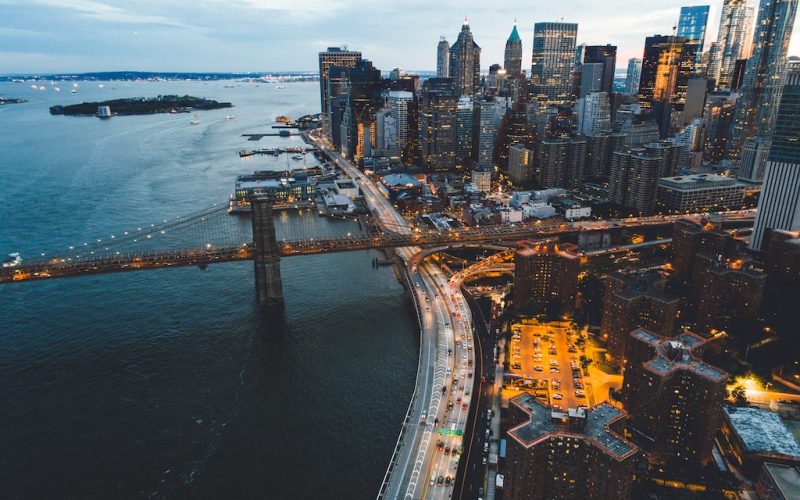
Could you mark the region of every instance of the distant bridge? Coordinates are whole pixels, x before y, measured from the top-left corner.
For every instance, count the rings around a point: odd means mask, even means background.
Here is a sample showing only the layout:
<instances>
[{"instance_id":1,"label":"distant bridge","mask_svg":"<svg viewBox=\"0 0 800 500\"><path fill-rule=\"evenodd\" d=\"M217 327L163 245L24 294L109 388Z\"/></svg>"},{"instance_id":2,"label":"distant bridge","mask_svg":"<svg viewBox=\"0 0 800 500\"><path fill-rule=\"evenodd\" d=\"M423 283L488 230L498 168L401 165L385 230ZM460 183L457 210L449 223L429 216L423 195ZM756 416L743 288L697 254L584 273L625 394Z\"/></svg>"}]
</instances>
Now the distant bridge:
<instances>
[{"instance_id":1,"label":"distant bridge","mask_svg":"<svg viewBox=\"0 0 800 500\"><path fill-rule=\"evenodd\" d=\"M527 239L559 236L586 231L606 231L621 228L636 230L671 225L678 218L699 218L699 216L663 216L600 221L566 222L562 220L548 220L525 223L442 230L416 228L408 234L393 231L386 227L372 233L318 238L311 236L295 239L277 240L272 200L263 197L252 199L251 241L233 242L248 237L239 228L231 234L229 226L241 225L237 218L226 215L227 205L218 205L184 218L180 218L77 247L51 257L25 260L18 266L0 269L0 283L19 282L97 274L188 266L205 266L224 262L250 260L255 262L256 286L262 305L282 303L279 260L286 257L361 250L409 247L448 247L510 242ZM752 213L733 212L716 216L721 220L752 221Z\"/></svg>"}]
</instances>

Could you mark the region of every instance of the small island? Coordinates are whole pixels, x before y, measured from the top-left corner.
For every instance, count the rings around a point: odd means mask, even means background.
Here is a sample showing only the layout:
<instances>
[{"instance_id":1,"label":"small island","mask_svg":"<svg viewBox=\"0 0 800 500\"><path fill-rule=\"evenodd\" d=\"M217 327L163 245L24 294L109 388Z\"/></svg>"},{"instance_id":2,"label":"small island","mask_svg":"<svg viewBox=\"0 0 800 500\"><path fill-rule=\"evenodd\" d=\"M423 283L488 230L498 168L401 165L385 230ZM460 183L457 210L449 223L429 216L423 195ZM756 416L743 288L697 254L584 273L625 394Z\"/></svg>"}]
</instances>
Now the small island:
<instances>
[{"instance_id":1,"label":"small island","mask_svg":"<svg viewBox=\"0 0 800 500\"><path fill-rule=\"evenodd\" d=\"M18 104L27 102L27 100L26 99L16 98L7 98L0 96L0 105L11 104Z\"/></svg>"},{"instance_id":2,"label":"small island","mask_svg":"<svg viewBox=\"0 0 800 500\"><path fill-rule=\"evenodd\" d=\"M50 107L50 114L55 115L78 116L96 116L100 107L109 107L111 113L115 116L189 112L195 110L209 110L233 107L230 102L219 102L208 99L189 96L168 95L151 98L134 98L120 99L98 102L86 102L78 104L63 106L59 105Z\"/></svg>"}]
</instances>

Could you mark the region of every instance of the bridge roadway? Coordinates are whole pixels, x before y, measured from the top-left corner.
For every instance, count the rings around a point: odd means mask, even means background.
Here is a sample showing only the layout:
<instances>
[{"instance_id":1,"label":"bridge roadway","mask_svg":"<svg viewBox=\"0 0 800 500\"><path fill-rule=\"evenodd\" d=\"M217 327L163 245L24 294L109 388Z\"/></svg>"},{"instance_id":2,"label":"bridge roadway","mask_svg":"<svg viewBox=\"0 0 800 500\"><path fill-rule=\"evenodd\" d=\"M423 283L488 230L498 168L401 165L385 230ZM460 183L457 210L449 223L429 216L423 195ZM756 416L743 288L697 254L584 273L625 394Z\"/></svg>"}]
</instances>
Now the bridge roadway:
<instances>
[{"instance_id":1,"label":"bridge roadway","mask_svg":"<svg viewBox=\"0 0 800 500\"><path fill-rule=\"evenodd\" d=\"M669 225L681 218L700 219L702 214L621 219L610 221L565 222L560 220L550 220L508 225L487 226L446 231L425 230L411 227L394 209L370 180L356 170L364 178L353 176L358 179L368 203L375 208L376 219L384 230L382 234L283 241L278 242L281 257L371 249L465 245L480 243L506 242L556 236L578 232L602 231L614 228L640 229ZM252 243L208 248L167 250L128 254L124 253L86 258L68 258L44 260L27 260L17 267L0 269L0 283L38 279L48 279L80 275L211 264L239 260L252 260L255 256ZM752 221L752 212L743 211L719 214L717 219L725 221ZM401 252L405 260L413 255Z\"/></svg>"}]
</instances>

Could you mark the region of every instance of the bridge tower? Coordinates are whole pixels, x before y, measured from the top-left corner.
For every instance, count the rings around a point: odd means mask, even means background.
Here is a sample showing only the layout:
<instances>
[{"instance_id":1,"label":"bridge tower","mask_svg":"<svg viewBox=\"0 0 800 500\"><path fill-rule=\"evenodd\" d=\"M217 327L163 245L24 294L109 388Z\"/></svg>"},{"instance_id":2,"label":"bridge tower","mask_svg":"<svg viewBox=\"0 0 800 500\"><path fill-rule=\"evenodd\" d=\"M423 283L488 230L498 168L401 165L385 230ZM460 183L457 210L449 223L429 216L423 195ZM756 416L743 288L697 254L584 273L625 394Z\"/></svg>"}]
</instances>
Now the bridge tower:
<instances>
[{"instance_id":1,"label":"bridge tower","mask_svg":"<svg viewBox=\"0 0 800 500\"><path fill-rule=\"evenodd\" d=\"M270 308L283 307L284 302L280 269L280 250L277 242L273 212L273 200L272 196L258 195L250 199L252 214L252 229L255 252L254 266L256 290L259 303L262 308Z\"/></svg>"}]
</instances>

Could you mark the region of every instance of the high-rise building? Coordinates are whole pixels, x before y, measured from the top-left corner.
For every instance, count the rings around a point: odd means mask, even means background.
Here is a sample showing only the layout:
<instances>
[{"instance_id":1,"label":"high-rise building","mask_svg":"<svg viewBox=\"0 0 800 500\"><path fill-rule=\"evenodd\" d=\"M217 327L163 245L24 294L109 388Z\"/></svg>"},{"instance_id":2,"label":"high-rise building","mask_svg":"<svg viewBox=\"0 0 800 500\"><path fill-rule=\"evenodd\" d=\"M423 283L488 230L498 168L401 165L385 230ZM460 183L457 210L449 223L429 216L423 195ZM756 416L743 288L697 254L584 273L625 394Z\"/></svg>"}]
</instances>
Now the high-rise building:
<instances>
[{"instance_id":1,"label":"high-rise building","mask_svg":"<svg viewBox=\"0 0 800 500\"><path fill-rule=\"evenodd\" d=\"M635 463L638 459L639 449L623 437L625 413L605 402L590 408L569 408L566 413L552 411L527 393L511 400L512 425L518 423L508 431L507 452L505 463L504 498L511 500L562 499L630 500Z\"/></svg>"},{"instance_id":2,"label":"high-rise building","mask_svg":"<svg viewBox=\"0 0 800 500\"><path fill-rule=\"evenodd\" d=\"M492 169L479 166L472 171L471 179L477 191L483 193L489 193L491 189Z\"/></svg>"},{"instance_id":3,"label":"high-rise building","mask_svg":"<svg viewBox=\"0 0 800 500\"><path fill-rule=\"evenodd\" d=\"M695 257L692 280L692 302L695 308L695 323L702 332L727 331L746 324L754 318L761 304L767 275L753 266L752 260L745 256L741 255L728 258L705 251L700 251Z\"/></svg>"},{"instance_id":4,"label":"high-rise building","mask_svg":"<svg viewBox=\"0 0 800 500\"><path fill-rule=\"evenodd\" d=\"M629 58L628 63L625 86L625 93L628 95L638 95L641 76L642 64L642 60L638 58Z\"/></svg>"},{"instance_id":5,"label":"high-rise building","mask_svg":"<svg viewBox=\"0 0 800 500\"><path fill-rule=\"evenodd\" d=\"M396 121L396 135L398 148L402 151L408 146L409 138L409 107L414 106L414 93L406 91L390 91L387 98L389 106Z\"/></svg>"},{"instance_id":6,"label":"high-rise building","mask_svg":"<svg viewBox=\"0 0 800 500\"><path fill-rule=\"evenodd\" d=\"M492 167L493 165L495 143L502 115L500 113L499 102L493 98L487 98L478 102L477 109L478 116L477 131L476 137L477 141L477 149L476 153L477 165L483 167Z\"/></svg>"},{"instance_id":7,"label":"high-rise building","mask_svg":"<svg viewBox=\"0 0 800 500\"><path fill-rule=\"evenodd\" d=\"M703 5L699 6L689 6L681 8L676 35L685 39L688 44L695 45L694 53L696 58L695 62L699 63L703 52L709 11L709 5Z\"/></svg>"},{"instance_id":8,"label":"high-rise building","mask_svg":"<svg viewBox=\"0 0 800 500\"><path fill-rule=\"evenodd\" d=\"M611 131L611 112L608 93L601 91L588 93L576 101L577 129L578 134L595 136Z\"/></svg>"},{"instance_id":9,"label":"high-rise building","mask_svg":"<svg viewBox=\"0 0 800 500\"><path fill-rule=\"evenodd\" d=\"M644 147L629 148L625 150L618 150L613 153L609 183L609 199L615 204L633 209L642 214L649 214L653 212L655 207L657 182L659 178L673 175L680 156L680 147L668 141L648 144Z\"/></svg>"},{"instance_id":10,"label":"high-rise building","mask_svg":"<svg viewBox=\"0 0 800 500\"><path fill-rule=\"evenodd\" d=\"M512 77L517 77L521 74L522 54L522 42L518 32L516 22L515 22L512 30L506 43L504 57L504 68L507 74Z\"/></svg>"},{"instance_id":11,"label":"high-rise building","mask_svg":"<svg viewBox=\"0 0 800 500\"><path fill-rule=\"evenodd\" d=\"M584 176L607 177L610 172L612 156L613 152L622 147L626 144L627 135L616 133L603 133L598 135L587 135L582 138L587 142L586 151L586 160L584 170Z\"/></svg>"},{"instance_id":12,"label":"high-rise building","mask_svg":"<svg viewBox=\"0 0 800 500\"><path fill-rule=\"evenodd\" d=\"M605 280L605 286L601 327L600 331L603 338L607 340L608 352L611 363L617 366L622 366L627 343L630 337L630 332L637 328L645 328L665 337L673 337L679 302L679 298L664 292L665 281L651 275L636 276L617 274L612 274Z\"/></svg>"},{"instance_id":13,"label":"high-rise building","mask_svg":"<svg viewBox=\"0 0 800 500\"><path fill-rule=\"evenodd\" d=\"M599 92L603 91L603 87L604 65L601 63L585 63L576 70L580 76L579 83L577 91L573 91L576 99L580 99L593 92Z\"/></svg>"},{"instance_id":14,"label":"high-rise building","mask_svg":"<svg viewBox=\"0 0 800 500\"><path fill-rule=\"evenodd\" d=\"M536 162L538 177L537 182L539 188L545 189L557 187L568 189L578 189L582 184L586 159L587 141L583 138L568 138L560 137L541 141L537 146L537 155Z\"/></svg>"},{"instance_id":15,"label":"high-rise building","mask_svg":"<svg viewBox=\"0 0 800 500\"><path fill-rule=\"evenodd\" d=\"M734 113L734 105L729 95L716 95L712 94L708 98L703 116L704 124L704 133L703 160L707 163L715 165L720 164L726 156L728 141L733 123Z\"/></svg>"},{"instance_id":16,"label":"high-rise building","mask_svg":"<svg viewBox=\"0 0 800 500\"><path fill-rule=\"evenodd\" d=\"M481 50L474 40L466 17L461 30L456 41L450 49L450 61L449 65L450 77L453 78L458 96L473 96L480 85L480 54Z\"/></svg>"},{"instance_id":17,"label":"high-rise building","mask_svg":"<svg viewBox=\"0 0 800 500\"><path fill-rule=\"evenodd\" d=\"M534 177L532 175L531 164L533 157L533 153L522 144L514 144L509 147L508 173L510 178L515 185L519 187L524 187L528 185Z\"/></svg>"},{"instance_id":18,"label":"high-rise building","mask_svg":"<svg viewBox=\"0 0 800 500\"><path fill-rule=\"evenodd\" d=\"M560 249L557 244L537 244L537 245L519 250L515 254L515 264L513 293L515 308L525 308L529 307L537 311L553 308L559 313L564 312L570 312L574 309L577 292L578 276L580 265L580 260L578 256Z\"/></svg>"},{"instance_id":19,"label":"high-rise building","mask_svg":"<svg viewBox=\"0 0 800 500\"><path fill-rule=\"evenodd\" d=\"M323 116L328 117L328 110L330 105L328 76L329 76L329 69L334 66L346 68L353 68L361 59L361 52L355 51L350 51L346 48L334 47L329 47L327 51L319 53L320 96L321 104L321 111Z\"/></svg>"},{"instance_id":20,"label":"high-rise building","mask_svg":"<svg viewBox=\"0 0 800 500\"><path fill-rule=\"evenodd\" d=\"M543 22L534 24L533 53L532 57L531 80L534 95L545 97L547 101L564 102L572 101L570 77L575 61L576 40L578 25L574 23L552 22Z\"/></svg>"},{"instance_id":21,"label":"high-rise building","mask_svg":"<svg viewBox=\"0 0 800 500\"><path fill-rule=\"evenodd\" d=\"M715 80L717 89L727 89L731 86L736 61L749 55L747 48L752 30L754 11L748 0L725 0L723 4L717 40L711 50L708 71L708 77Z\"/></svg>"},{"instance_id":22,"label":"high-rise building","mask_svg":"<svg viewBox=\"0 0 800 500\"><path fill-rule=\"evenodd\" d=\"M776 117L769 158L767 165L750 247L755 250L762 250L770 230L779 229L795 231L800 230L800 142L798 136L800 129L800 71L791 70L788 75L783 90L779 108Z\"/></svg>"},{"instance_id":23,"label":"high-rise building","mask_svg":"<svg viewBox=\"0 0 800 500\"><path fill-rule=\"evenodd\" d=\"M432 78L424 82L422 89L422 97L419 112L419 123L420 151L423 163L428 169L441 171L453 169L455 165L456 135L456 116L458 95L453 80L449 78Z\"/></svg>"},{"instance_id":24,"label":"high-rise building","mask_svg":"<svg viewBox=\"0 0 800 500\"><path fill-rule=\"evenodd\" d=\"M442 36L437 47L437 78L446 78L450 77L450 46L444 36Z\"/></svg>"},{"instance_id":25,"label":"high-rise building","mask_svg":"<svg viewBox=\"0 0 800 500\"><path fill-rule=\"evenodd\" d=\"M457 104L456 135L456 166L464 167L469 165L472 161L473 155L473 143L475 106L472 97L460 97Z\"/></svg>"},{"instance_id":26,"label":"high-rise building","mask_svg":"<svg viewBox=\"0 0 800 500\"><path fill-rule=\"evenodd\" d=\"M798 4L798 0L762 0L759 9L753 41L752 55L747 62L739 97L737 98L733 134L729 149L731 157L735 159L742 158L738 176L745 181L758 183L762 181L768 153L768 143L772 130L785 74L786 58ZM762 154L752 154L746 159L743 151L746 143L759 138L764 147L749 146L751 151L762 150Z\"/></svg>"},{"instance_id":27,"label":"high-rise building","mask_svg":"<svg viewBox=\"0 0 800 500\"><path fill-rule=\"evenodd\" d=\"M632 330L626 347L622 395L623 404L630 416L628 427L637 442L642 443L651 460L658 462L668 459L686 461L692 464L707 464L712 458L712 451L715 435L720 426L722 402L725 396L725 387L729 374L700 360L700 351L705 347L702 337L686 332L670 340L645 329Z\"/></svg>"},{"instance_id":28,"label":"high-rise building","mask_svg":"<svg viewBox=\"0 0 800 500\"><path fill-rule=\"evenodd\" d=\"M737 210L742 209L746 186L733 178L719 175L704 173L705 174L687 175L659 178L657 186L656 201L659 212L668 213L691 213L704 212L712 210Z\"/></svg>"},{"instance_id":29,"label":"high-rise building","mask_svg":"<svg viewBox=\"0 0 800 500\"><path fill-rule=\"evenodd\" d=\"M704 251L714 255L721 255L725 258L733 257L741 253L743 246L742 242L733 238L719 227L706 220L699 224L686 218L676 221L673 228L672 259L673 278L686 282L690 280L694 273L695 257L699 252Z\"/></svg>"},{"instance_id":30,"label":"high-rise building","mask_svg":"<svg viewBox=\"0 0 800 500\"><path fill-rule=\"evenodd\" d=\"M612 45L605 45L601 46L595 45L589 45L585 47L583 64L602 64L601 86L598 90L605 92L611 95L614 90L613 86L616 64L617 47Z\"/></svg>"},{"instance_id":31,"label":"high-rise building","mask_svg":"<svg viewBox=\"0 0 800 500\"><path fill-rule=\"evenodd\" d=\"M666 103L676 109L681 111L685 100L689 77L694 72L697 46L688 42L683 37L655 35L646 38L639 90L642 106L646 108L652 108L656 102Z\"/></svg>"},{"instance_id":32,"label":"high-rise building","mask_svg":"<svg viewBox=\"0 0 800 500\"><path fill-rule=\"evenodd\" d=\"M372 155L372 149L376 146L377 132L377 113L383 106L383 84L380 70L374 67L370 61L361 59L355 66L349 70L349 105L346 115L347 124L346 128L347 148L343 150L347 157L357 161L364 157Z\"/></svg>"}]
</instances>

